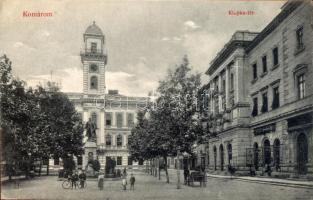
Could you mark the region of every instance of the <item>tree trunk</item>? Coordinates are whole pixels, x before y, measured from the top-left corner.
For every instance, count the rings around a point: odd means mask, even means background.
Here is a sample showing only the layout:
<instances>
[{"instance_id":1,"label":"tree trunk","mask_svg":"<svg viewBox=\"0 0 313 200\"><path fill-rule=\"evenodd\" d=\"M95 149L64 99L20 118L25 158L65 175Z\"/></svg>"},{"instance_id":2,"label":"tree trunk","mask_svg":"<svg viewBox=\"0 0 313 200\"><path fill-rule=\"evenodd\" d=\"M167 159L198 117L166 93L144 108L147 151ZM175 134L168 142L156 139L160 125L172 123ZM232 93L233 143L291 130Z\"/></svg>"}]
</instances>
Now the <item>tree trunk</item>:
<instances>
[{"instance_id":1,"label":"tree trunk","mask_svg":"<svg viewBox=\"0 0 313 200\"><path fill-rule=\"evenodd\" d=\"M154 163L155 173L155 177L157 177L158 173L157 164L157 160L155 158L155 165Z\"/></svg>"},{"instance_id":2,"label":"tree trunk","mask_svg":"<svg viewBox=\"0 0 313 200\"><path fill-rule=\"evenodd\" d=\"M181 188L180 177L180 162L179 158L180 154L180 150L177 150L177 189L180 189Z\"/></svg>"},{"instance_id":3,"label":"tree trunk","mask_svg":"<svg viewBox=\"0 0 313 200\"><path fill-rule=\"evenodd\" d=\"M49 175L49 160L48 158L47 167L47 171L46 175Z\"/></svg>"},{"instance_id":4,"label":"tree trunk","mask_svg":"<svg viewBox=\"0 0 313 200\"><path fill-rule=\"evenodd\" d=\"M166 183L169 183L169 178L168 169L167 164L168 166L167 160L167 156L164 156L165 165L164 168L166 175Z\"/></svg>"},{"instance_id":5,"label":"tree trunk","mask_svg":"<svg viewBox=\"0 0 313 200\"><path fill-rule=\"evenodd\" d=\"M40 159L39 172L39 176L41 176L42 164L41 160Z\"/></svg>"},{"instance_id":6,"label":"tree trunk","mask_svg":"<svg viewBox=\"0 0 313 200\"><path fill-rule=\"evenodd\" d=\"M160 168L161 170L160 162L160 158L158 158L158 170L159 180L161 180L161 177L160 170L161 172Z\"/></svg>"},{"instance_id":7,"label":"tree trunk","mask_svg":"<svg viewBox=\"0 0 313 200\"><path fill-rule=\"evenodd\" d=\"M153 159L150 159L150 172L152 176L153 174Z\"/></svg>"}]
</instances>

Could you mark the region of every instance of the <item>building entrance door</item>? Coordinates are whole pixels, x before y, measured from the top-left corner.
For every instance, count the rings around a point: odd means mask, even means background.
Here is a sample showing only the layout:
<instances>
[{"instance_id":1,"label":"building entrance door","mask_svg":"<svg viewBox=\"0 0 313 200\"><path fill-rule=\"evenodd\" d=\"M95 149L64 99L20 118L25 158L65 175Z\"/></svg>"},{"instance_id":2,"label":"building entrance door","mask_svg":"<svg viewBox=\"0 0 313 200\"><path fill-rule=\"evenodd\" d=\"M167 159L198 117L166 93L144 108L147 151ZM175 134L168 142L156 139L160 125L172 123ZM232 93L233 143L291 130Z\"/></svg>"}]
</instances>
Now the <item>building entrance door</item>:
<instances>
[{"instance_id":1,"label":"building entrance door","mask_svg":"<svg viewBox=\"0 0 313 200\"><path fill-rule=\"evenodd\" d=\"M217 151L215 145L213 149L214 155L214 170L218 169L217 168L217 162L216 164L217 158Z\"/></svg>"},{"instance_id":2,"label":"building entrance door","mask_svg":"<svg viewBox=\"0 0 313 200\"><path fill-rule=\"evenodd\" d=\"M301 174L306 174L307 170L306 166L308 159L308 144L307 139L304 133L302 133L298 136L297 141L297 157L298 173Z\"/></svg>"},{"instance_id":3,"label":"building entrance door","mask_svg":"<svg viewBox=\"0 0 313 200\"><path fill-rule=\"evenodd\" d=\"M220 166L222 172L224 169L224 149L222 144L221 144L219 149L220 151Z\"/></svg>"},{"instance_id":4,"label":"building entrance door","mask_svg":"<svg viewBox=\"0 0 313 200\"><path fill-rule=\"evenodd\" d=\"M263 157L264 155L263 161L264 159L264 164L271 164L271 151L270 142L267 138L264 142L263 149L264 154Z\"/></svg>"}]
</instances>

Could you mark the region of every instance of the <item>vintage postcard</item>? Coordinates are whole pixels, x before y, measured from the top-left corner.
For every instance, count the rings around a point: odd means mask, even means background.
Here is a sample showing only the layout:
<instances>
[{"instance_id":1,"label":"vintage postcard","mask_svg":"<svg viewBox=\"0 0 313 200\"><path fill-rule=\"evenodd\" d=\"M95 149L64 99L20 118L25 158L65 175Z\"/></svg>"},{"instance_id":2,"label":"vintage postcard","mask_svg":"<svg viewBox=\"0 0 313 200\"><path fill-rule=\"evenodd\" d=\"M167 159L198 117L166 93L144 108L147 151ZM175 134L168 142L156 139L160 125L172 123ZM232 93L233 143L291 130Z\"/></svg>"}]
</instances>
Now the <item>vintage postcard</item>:
<instances>
[{"instance_id":1,"label":"vintage postcard","mask_svg":"<svg viewBox=\"0 0 313 200\"><path fill-rule=\"evenodd\" d=\"M28 199L159 200L267 200L271 199L294 200L298 199L313 200L313 1L307 0L214 0L0 0L0 123L1 199Z\"/></svg>"}]
</instances>

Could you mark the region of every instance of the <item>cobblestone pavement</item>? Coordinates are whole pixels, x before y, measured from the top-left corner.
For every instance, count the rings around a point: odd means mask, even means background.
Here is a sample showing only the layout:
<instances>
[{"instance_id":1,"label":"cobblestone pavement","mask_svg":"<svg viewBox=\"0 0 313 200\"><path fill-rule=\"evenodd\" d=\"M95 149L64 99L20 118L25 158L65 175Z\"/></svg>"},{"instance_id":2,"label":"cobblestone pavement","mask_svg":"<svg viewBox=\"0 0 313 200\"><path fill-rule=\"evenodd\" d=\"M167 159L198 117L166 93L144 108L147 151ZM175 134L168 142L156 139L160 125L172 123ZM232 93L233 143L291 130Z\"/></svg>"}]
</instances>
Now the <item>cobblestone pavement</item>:
<instances>
[{"instance_id":1,"label":"cobblestone pavement","mask_svg":"<svg viewBox=\"0 0 313 200\"><path fill-rule=\"evenodd\" d=\"M245 182L227 179L223 179L209 178L206 188L182 186L182 189L176 190L175 174L171 174L171 178L172 180L170 184L166 184L163 176L161 181L157 178L141 172L135 173L136 179L136 184L135 191L123 191L121 187L121 181L109 181L105 182L103 191L98 190L96 180L88 180L88 186L84 189L68 190L62 189L62 181L57 181L57 178L53 176L45 177L37 177L33 180L21 182L21 185L19 189L15 188L13 184L4 184L2 187L1 198L7 198L30 199L84 199L120 200L130 199L134 200L149 199L147 200L158 199L170 200L174 199L187 200L205 199L216 200L268 200L272 199L293 200L299 200L303 199L308 200L313 200L313 190L311 189L285 187L254 183Z\"/></svg>"}]
</instances>

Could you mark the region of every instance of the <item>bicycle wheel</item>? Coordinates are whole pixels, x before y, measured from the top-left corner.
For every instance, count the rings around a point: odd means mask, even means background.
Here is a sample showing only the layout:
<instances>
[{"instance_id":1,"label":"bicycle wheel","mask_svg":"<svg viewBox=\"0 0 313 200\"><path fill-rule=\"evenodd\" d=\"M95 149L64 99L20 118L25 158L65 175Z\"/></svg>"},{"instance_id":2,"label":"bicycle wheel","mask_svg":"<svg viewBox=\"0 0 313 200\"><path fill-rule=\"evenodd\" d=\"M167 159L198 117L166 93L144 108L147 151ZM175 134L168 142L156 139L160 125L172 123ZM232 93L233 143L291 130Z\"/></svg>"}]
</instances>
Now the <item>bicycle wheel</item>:
<instances>
[{"instance_id":1,"label":"bicycle wheel","mask_svg":"<svg viewBox=\"0 0 313 200\"><path fill-rule=\"evenodd\" d=\"M63 189L69 189L71 186L71 182L67 180L65 180L62 184Z\"/></svg>"}]
</instances>

